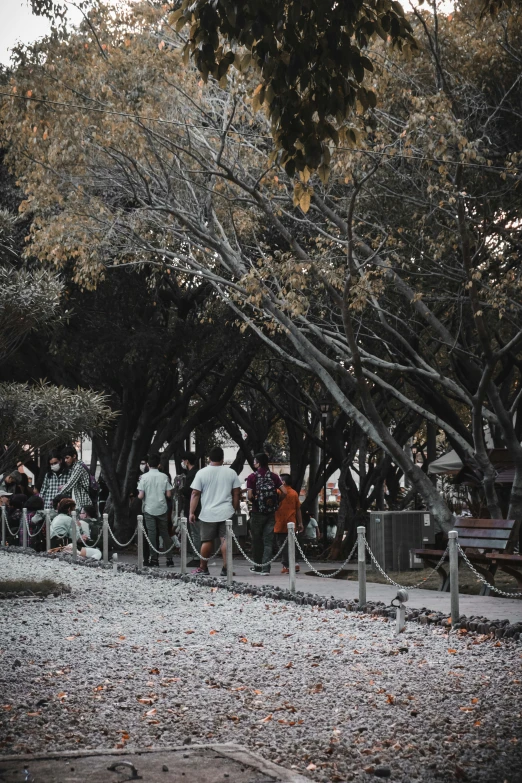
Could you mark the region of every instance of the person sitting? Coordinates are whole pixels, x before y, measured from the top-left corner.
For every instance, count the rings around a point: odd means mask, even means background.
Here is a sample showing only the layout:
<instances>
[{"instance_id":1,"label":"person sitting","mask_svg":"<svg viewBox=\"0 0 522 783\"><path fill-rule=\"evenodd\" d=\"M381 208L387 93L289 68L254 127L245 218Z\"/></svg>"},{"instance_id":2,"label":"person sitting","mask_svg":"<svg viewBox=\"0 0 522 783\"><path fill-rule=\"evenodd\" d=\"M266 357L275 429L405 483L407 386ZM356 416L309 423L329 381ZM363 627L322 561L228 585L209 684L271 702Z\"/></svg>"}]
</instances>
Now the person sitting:
<instances>
[{"instance_id":1,"label":"person sitting","mask_svg":"<svg viewBox=\"0 0 522 783\"><path fill-rule=\"evenodd\" d=\"M29 530L28 541L28 545L37 551L43 551L45 548L45 528L46 520L44 512L44 501L39 495L32 495L28 497L26 504L27 512L27 519Z\"/></svg>"},{"instance_id":2,"label":"person sitting","mask_svg":"<svg viewBox=\"0 0 522 783\"><path fill-rule=\"evenodd\" d=\"M91 545L97 543L100 538L102 531L103 524L96 516L95 507L91 504L90 504L83 507L79 515L82 532L87 535L87 542Z\"/></svg>"},{"instance_id":3,"label":"person sitting","mask_svg":"<svg viewBox=\"0 0 522 783\"><path fill-rule=\"evenodd\" d=\"M6 534L8 544L16 546L22 546L23 542L23 528L22 524L23 516L23 510L26 506L27 496L23 494L18 493L12 495L7 510L7 522L8 526Z\"/></svg>"},{"instance_id":4,"label":"person sitting","mask_svg":"<svg viewBox=\"0 0 522 783\"><path fill-rule=\"evenodd\" d=\"M71 513L76 507L75 501L70 498L63 498L58 505L58 513L52 521L50 530L51 544L51 549L63 546L71 542L73 533ZM84 532L82 535L79 529L74 532L79 545L83 546L87 536ZM76 521L77 528L80 528L80 523Z\"/></svg>"}]
</instances>

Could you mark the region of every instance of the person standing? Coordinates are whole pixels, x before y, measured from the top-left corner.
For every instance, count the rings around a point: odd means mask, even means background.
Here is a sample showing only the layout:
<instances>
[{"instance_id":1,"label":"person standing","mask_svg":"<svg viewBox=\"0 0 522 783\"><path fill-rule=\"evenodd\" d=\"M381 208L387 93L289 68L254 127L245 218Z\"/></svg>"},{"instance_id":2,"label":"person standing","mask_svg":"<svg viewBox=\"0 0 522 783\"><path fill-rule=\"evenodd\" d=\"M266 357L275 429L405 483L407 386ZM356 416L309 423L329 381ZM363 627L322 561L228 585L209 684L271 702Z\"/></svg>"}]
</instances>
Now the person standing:
<instances>
[{"instance_id":1,"label":"person standing","mask_svg":"<svg viewBox=\"0 0 522 783\"><path fill-rule=\"evenodd\" d=\"M276 539L276 547L279 549L285 542L285 546L282 552L282 574L289 574L288 546L288 530L287 526L289 522L294 522L296 533L303 533L303 527L301 510L301 506L298 494L291 485L291 474L281 473L280 476L286 490L286 494L275 514L275 524L274 531ZM300 566L296 564L296 572L300 570Z\"/></svg>"},{"instance_id":2,"label":"person standing","mask_svg":"<svg viewBox=\"0 0 522 783\"><path fill-rule=\"evenodd\" d=\"M80 509L92 503L89 493L89 473L82 463L78 461L78 453L74 447L67 447L62 452L62 457L68 472L65 483L62 481L63 486L59 487L59 491L62 496L75 499L76 507Z\"/></svg>"},{"instance_id":3,"label":"person standing","mask_svg":"<svg viewBox=\"0 0 522 783\"><path fill-rule=\"evenodd\" d=\"M60 488L67 481L68 473L64 470L60 452L58 451L52 451L48 458L48 469L44 477L40 492L40 495L44 502L44 509L53 509L53 499L60 494Z\"/></svg>"},{"instance_id":4,"label":"person standing","mask_svg":"<svg viewBox=\"0 0 522 783\"><path fill-rule=\"evenodd\" d=\"M184 485L180 488L180 493L183 503L182 515L188 519L190 515L190 505L192 493L191 486L198 471L196 454L193 452L186 452L182 461L182 465L186 471ZM199 516L201 508L201 504L199 504L195 511L195 522L191 524L189 532L195 548L199 554L201 548L201 544ZM193 566L199 566L200 561L195 557L186 565ZM193 553L192 547L190 550Z\"/></svg>"},{"instance_id":5,"label":"person standing","mask_svg":"<svg viewBox=\"0 0 522 783\"><path fill-rule=\"evenodd\" d=\"M252 505L252 513L250 519L250 524L252 539L252 558L257 563L268 563L272 556L275 519L275 513L282 498L286 497L286 490L279 476L269 470L268 456L264 453L255 454L254 461L255 472L249 475L247 479L248 498ZM249 570L254 573L270 574L270 564L263 566L253 566Z\"/></svg>"},{"instance_id":6,"label":"person standing","mask_svg":"<svg viewBox=\"0 0 522 783\"><path fill-rule=\"evenodd\" d=\"M223 465L224 453L222 447L214 447L209 454L210 464L196 473L191 486L192 490L190 505L189 521L192 527L196 522L196 511L200 503L199 524L201 540L201 557L200 566L192 573L209 575L207 561L213 553L214 541L218 536L221 540L221 549L223 560L223 567L220 576L227 576L226 561L226 520L239 510L241 485L238 475L233 469Z\"/></svg>"},{"instance_id":7,"label":"person standing","mask_svg":"<svg viewBox=\"0 0 522 783\"><path fill-rule=\"evenodd\" d=\"M155 454L149 458L149 471L141 475L138 484L138 498L143 501L143 516L148 537L154 546L158 535L161 536L164 548L167 552L166 566L170 567L174 565L172 555L173 542L168 531L168 508L167 499L171 497L172 486L167 475L159 470L160 460L159 455ZM158 554L151 551L150 564L153 568L159 566L159 559Z\"/></svg>"}]
</instances>

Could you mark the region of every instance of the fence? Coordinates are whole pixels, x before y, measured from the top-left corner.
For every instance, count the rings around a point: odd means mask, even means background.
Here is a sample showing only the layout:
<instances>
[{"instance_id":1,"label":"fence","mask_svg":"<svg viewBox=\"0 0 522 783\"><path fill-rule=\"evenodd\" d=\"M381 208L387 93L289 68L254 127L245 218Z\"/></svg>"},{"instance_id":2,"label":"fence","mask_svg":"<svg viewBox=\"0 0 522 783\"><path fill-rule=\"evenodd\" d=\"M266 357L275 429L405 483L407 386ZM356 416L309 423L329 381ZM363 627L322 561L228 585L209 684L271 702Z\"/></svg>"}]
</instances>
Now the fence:
<instances>
[{"instance_id":1,"label":"fence","mask_svg":"<svg viewBox=\"0 0 522 783\"><path fill-rule=\"evenodd\" d=\"M418 589L437 573L437 569L449 557L451 624L459 622L459 557L478 579L496 593L506 597L522 598L522 593L503 591L491 584L478 572L458 543L458 533L455 529L448 533L448 546L436 566L420 581L414 585L404 586L393 580L379 564L367 541L364 526L357 527L357 539L349 555L339 568L328 575L318 571L308 560L296 536L294 523L288 523L288 536L274 557L264 563L258 563L252 560L241 546L233 531L233 523L230 518L226 523L226 580L230 587L233 579L233 544L234 540L242 556L256 568L266 568L279 557L284 548L288 543L289 588L292 593L296 593L296 546L303 560L316 575L326 579L335 577L341 572L357 550L359 607L364 607L367 602L366 557L367 551L371 561L384 578L397 589L397 631L404 623L404 602L408 600L408 590ZM158 555L168 555L174 545L168 550L158 550L152 543L143 525L143 516L139 514L137 528L128 542L120 543L109 526L108 515L103 514L103 529L93 547L102 539L102 560L107 564L109 559L109 537L123 550L137 538L138 569L142 569L144 561L143 550L144 536L148 542L150 550ZM209 558L202 557L193 543L185 517L180 517L181 537L181 561L180 570L182 575L187 574L187 543L189 543L196 557L209 561L218 556L222 546ZM4 506L2 509L2 545L6 546L6 533L17 537L22 526L22 547L27 548L29 538L37 536L42 528L36 533L30 532L25 508L18 528L14 531L10 528ZM46 547L50 550L50 512L46 511ZM77 557L77 541L73 535L73 557ZM76 513L72 512L73 526L76 527ZM113 556L114 567L117 571L117 556Z\"/></svg>"}]
</instances>

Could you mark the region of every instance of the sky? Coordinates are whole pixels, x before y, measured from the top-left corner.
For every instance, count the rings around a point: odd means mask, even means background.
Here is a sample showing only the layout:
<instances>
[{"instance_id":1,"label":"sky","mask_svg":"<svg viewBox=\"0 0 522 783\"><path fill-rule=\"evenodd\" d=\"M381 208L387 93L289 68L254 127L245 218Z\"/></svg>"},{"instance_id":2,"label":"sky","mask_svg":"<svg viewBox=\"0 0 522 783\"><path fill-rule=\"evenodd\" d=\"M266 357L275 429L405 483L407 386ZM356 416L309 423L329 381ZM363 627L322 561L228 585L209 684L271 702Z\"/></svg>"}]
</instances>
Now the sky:
<instances>
[{"instance_id":1,"label":"sky","mask_svg":"<svg viewBox=\"0 0 522 783\"><path fill-rule=\"evenodd\" d=\"M47 34L50 28L49 21L41 17L37 17L32 14L27 0L0 0L2 22L0 26L0 63L8 66L10 58L9 50L19 42L30 43ZM77 19L79 15L76 10L72 9L71 18Z\"/></svg>"}]
</instances>

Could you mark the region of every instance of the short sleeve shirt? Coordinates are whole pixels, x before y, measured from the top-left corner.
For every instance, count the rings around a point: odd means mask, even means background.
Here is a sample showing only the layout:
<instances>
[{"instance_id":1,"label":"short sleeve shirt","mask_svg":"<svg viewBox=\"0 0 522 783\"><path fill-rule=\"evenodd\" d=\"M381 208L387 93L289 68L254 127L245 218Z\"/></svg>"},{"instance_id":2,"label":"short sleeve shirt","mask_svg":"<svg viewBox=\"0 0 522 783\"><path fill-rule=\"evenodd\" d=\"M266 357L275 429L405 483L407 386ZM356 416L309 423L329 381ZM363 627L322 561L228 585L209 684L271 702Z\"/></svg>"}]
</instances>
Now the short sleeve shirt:
<instances>
[{"instance_id":1,"label":"short sleeve shirt","mask_svg":"<svg viewBox=\"0 0 522 783\"><path fill-rule=\"evenodd\" d=\"M201 521L212 523L222 522L232 517L235 511L232 500L232 490L241 487L241 483L237 474L233 469L222 465L209 465L198 471L194 477L191 488L201 493L201 509L198 516Z\"/></svg>"},{"instance_id":2,"label":"short sleeve shirt","mask_svg":"<svg viewBox=\"0 0 522 783\"><path fill-rule=\"evenodd\" d=\"M258 511L257 505L255 497L256 487L257 472L262 476L264 476L268 470L267 468L259 468L258 471L253 473L249 475L246 481L246 485L248 490L252 490L254 494L254 498L252 504L253 511L256 512ZM270 472L276 489L280 488L282 486L282 482L279 476L272 472Z\"/></svg>"},{"instance_id":3,"label":"short sleeve shirt","mask_svg":"<svg viewBox=\"0 0 522 783\"><path fill-rule=\"evenodd\" d=\"M165 492L172 489L172 486L167 475L156 469L151 468L148 472L141 475L138 484L138 490L144 492L143 511L154 516L161 516L167 512L168 508Z\"/></svg>"}]
</instances>

